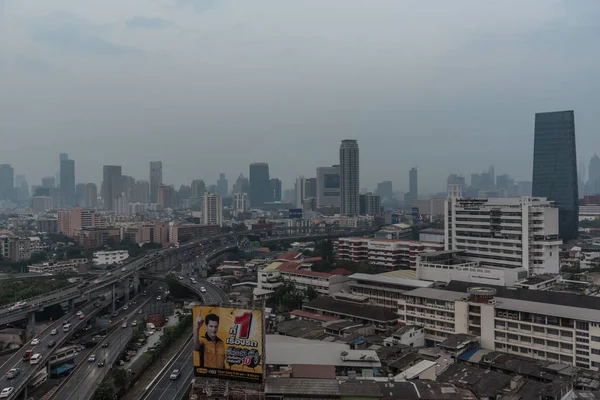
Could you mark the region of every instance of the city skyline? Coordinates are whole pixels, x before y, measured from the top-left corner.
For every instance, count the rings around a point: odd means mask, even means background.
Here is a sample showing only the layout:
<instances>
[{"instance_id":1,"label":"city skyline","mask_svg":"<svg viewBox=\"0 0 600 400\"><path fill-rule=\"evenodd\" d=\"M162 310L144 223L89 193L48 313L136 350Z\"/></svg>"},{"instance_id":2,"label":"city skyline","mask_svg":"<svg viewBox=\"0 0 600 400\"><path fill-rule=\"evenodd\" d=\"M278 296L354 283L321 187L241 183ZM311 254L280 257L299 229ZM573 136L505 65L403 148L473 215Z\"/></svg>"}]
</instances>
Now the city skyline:
<instances>
[{"instance_id":1,"label":"city skyline","mask_svg":"<svg viewBox=\"0 0 600 400\"><path fill-rule=\"evenodd\" d=\"M99 183L103 164L122 165L124 173L139 178L147 175L147 161L163 160L166 181L179 185L198 178L208 180L222 172L232 178L245 171L249 162L264 160L287 187L298 175L312 176L315 166L334 165L338 141L350 136L362 143L361 183L372 189L379 180L391 180L397 189L408 189L408 176L403 172L418 164L420 193L444 191L447 170L464 175L492 163L518 180L530 180L534 113L573 108L578 114L578 154L585 163L597 152L598 100L592 95L599 84L595 78L600 59L592 49L587 27L599 14L592 2L541 2L488 4L470 0L461 8L439 3L435 17L428 12L430 5L383 1L376 8L357 0L338 2L345 12L332 5L316 14L306 11L321 5L311 0L296 4L262 0L253 4L209 1L160 1L103 2L101 6L90 1L45 3L9 0L3 1L3 29L11 40L2 52L6 67L3 91L7 95L0 112L4 132L11 138L0 148L0 159L33 181L56 168L56 153L65 152L77 162L77 181ZM519 4L519 16L506 11ZM94 140L93 152L86 145ZM479 151L470 151L476 142Z\"/></svg>"}]
</instances>

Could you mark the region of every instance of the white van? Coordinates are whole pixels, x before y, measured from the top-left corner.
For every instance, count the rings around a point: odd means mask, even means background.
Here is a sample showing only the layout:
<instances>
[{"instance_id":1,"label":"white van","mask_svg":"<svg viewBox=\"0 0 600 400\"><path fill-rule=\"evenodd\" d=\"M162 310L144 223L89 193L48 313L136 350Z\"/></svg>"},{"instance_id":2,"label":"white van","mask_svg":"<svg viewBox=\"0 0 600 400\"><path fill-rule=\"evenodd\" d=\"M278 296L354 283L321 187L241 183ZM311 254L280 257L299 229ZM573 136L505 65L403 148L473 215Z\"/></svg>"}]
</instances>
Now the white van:
<instances>
[{"instance_id":1,"label":"white van","mask_svg":"<svg viewBox=\"0 0 600 400\"><path fill-rule=\"evenodd\" d=\"M70 323L66 323L68 324L63 325L63 331L65 332L69 332L71 328L71 324Z\"/></svg>"},{"instance_id":2,"label":"white van","mask_svg":"<svg viewBox=\"0 0 600 400\"><path fill-rule=\"evenodd\" d=\"M37 364L41 361L42 355L39 353L35 353L30 359L30 364Z\"/></svg>"}]
</instances>

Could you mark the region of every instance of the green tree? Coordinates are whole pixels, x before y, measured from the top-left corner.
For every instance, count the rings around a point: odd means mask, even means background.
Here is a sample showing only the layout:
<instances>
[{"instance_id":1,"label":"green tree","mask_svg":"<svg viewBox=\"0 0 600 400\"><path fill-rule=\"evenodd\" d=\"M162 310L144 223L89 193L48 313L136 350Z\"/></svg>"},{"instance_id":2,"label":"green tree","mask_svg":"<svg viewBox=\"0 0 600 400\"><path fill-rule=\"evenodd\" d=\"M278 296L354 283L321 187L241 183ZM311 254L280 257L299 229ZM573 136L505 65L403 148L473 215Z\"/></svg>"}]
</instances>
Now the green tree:
<instances>
[{"instance_id":1,"label":"green tree","mask_svg":"<svg viewBox=\"0 0 600 400\"><path fill-rule=\"evenodd\" d=\"M317 291L311 286L309 286L306 291L305 294L306 298L308 298L308 300L312 300L318 297L319 295Z\"/></svg>"},{"instance_id":2,"label":"green tree","mask_svg":"<svg viewBox=\"0 0 600 400\"><path fill-rule=\"evenodd\" d=\"M103 381L98 387L95 393L94 398L96 400L112 400L114 396L114 389L111 383L107 381Z\"/></svg>"},{"instance_id":3,"label":"green tree","mask_svg":"<svg viewBox=\"0 0 600 400\"><path fill-rule=\"evenodd\" d=\"M129 381L127 371L122 369L116 369L113 371L113 375L114 381L116 386L122 389L127 389L128 387Z\"/></svg>"}]
</instances>

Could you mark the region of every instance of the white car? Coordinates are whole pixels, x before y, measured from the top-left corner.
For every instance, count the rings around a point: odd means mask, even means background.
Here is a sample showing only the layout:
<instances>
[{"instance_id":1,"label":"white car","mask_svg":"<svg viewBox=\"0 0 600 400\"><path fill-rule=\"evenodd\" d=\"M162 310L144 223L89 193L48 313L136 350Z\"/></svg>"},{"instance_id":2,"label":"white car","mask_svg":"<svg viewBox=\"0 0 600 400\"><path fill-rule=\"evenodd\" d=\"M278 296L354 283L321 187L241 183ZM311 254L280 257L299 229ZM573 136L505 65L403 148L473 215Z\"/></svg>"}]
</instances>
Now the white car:
<instances>
[{"instance_id":1,"label":"white car","mask_svg":"<svg viewBox=\"0 0 600 400\"><path fill-rule=\"evenodd\" d=\"M124 307L123 305L123 310L126 311L127 311L129 307L126 305Z\"/></svg>"},{"instance_id":2,"label":"white car","mask_svg":"<svg viewBox=\"0 0 600 400\"><path fill-rule=\"evenodd\" d=\"M135 321L132 321L131 325L132 327L136 327L137 325L137 321L133 320Z\"/></svg>"},{"instance_id":3,"label":"white car","mask_svg":"<svg viewBox=\"0 0 600 400\"><path fill-rule=\"evenodd\" d=\"M206 291L205 287L202 287L200 288L201 292L206 292Z\"/></svg>"},{"instance_id":4,"label":"white car","mask_svg":"<svg viewBox=\"0 0 600 400\"><path fill-rule=\"evenodd\" d=\"M92 354L88 359L88 362L95 362L96 358L96 355Z\"/></svg>"},{"instance_id":5,"label":"white car","mask_svg":"<svg viewBox=\"0 0 600 400\"><path fill-rule=\"evenodd\" d=\"M121 325L121 329L122 327L123 329L127 328L128 325L127 322L125 322Z\"/></svg>"},{"instance_id":6,"label":"white car","mask_svg":"<svg viewBox=\"0 0 600 400\"><path fill-rule=\"evenodd\" d=\"M2 390L0 393L0 398L7 398L11 395L14 390L14 388L12 387L8 387L3 389Z\"/></svg>"},{"instance_id":7,"label":"white car","mask_svg":"<svg viewBox=\"0 0 600 400\"><path fill-rule=\"evenodd\" d=\"M126 270L127 269L123 267L121 270L121 272L125 272Z\"/></svg>"},{"instance_id":8,"label":"white car","mask_svg":"<svg viewBox=\"0 0 600 400\"><path fill-rule=\"evenodd\" d=\"M180 370L178 369L174 369L171 374L170 377L171 380L175 380L179 377L180 373Z\"/></svg>"},{"instance_id":9,"label":"white car","mask_svg":"<svg viewBox=\"0 0 600 400\"><path fill-rule=\"evenodd\" d=\"M39 344L40 340L37 338L35 338L31 340L31 345L34 346L38 344Z\"/></svg>"},{"instance_id":10,"label":"white car","mask_svg":"<svg viewBox=\"0 0 600 400\"><path fill-rule=\"evenodd\" d=\"M83 312L81 311L77 311L76 315L79 316L83 315Z\"/></svg>"}]
</instances>

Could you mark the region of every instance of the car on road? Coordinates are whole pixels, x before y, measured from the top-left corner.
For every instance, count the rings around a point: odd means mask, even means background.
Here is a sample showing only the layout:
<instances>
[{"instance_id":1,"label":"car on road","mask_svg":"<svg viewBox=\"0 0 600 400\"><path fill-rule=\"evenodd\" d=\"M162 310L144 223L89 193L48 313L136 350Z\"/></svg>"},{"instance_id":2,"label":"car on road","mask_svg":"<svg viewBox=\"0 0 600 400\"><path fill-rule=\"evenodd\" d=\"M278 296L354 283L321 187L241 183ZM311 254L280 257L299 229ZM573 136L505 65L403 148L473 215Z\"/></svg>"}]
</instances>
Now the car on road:
<instances>
[{"instance_id":1,"label":"car on road","mask_svg":"<svg viewBox=\"0 0 600 400\"><path fill-rule=\"evenodd\" d=\"M112 316L115 317L119 316L118 315L118 313L117 312L113 312Z\"/></svg>"},{"instance_id":2,"label":"car on road","mask_svg":"<svg viewBox=\"0 0 600 400\"><path fill-rule=\"evenodd\" d=\"M183 280L184 279L183 276L178 276L178 277L179 280Z\"/></svg>"},{"instance_id":3,"label":"car on road","mask_svg":"<svg viewBox=\"0 0 600 400\"><path fill-rule=\"evenodd\" d=\"M26 362L30 360L33 355L33 350L26 350L22 358L23 361Z\"/></svg>"},{"instance_id":4,"label":"car on road","mask_svg":"<svg viewBox=\"0 0 600 400\"><path fill-rule=\"evenodd\" d=\"M143 309L139 309L141 310L138 310L138 314L142 314L143 313Z\"/></svg>"},{"instance_id":5,"label":"car on road","mask_svg":"<svg viewBox=\"0 0 600 400\"><path fill-rule=\"evenodd\" d=\"M105 365L105 360L100 360L97 364L98 367L104 367Z\"/></svg>"},{"instance_id":6,"label":"car on road","mask_svg":"<svg viewBox=\"0 0 600 400\"><path fill-rule=\"evenodd\" d=\"M104 342L102 345L103 348L105 348L109 347L109 342Z\"/></svg>"},{"instance_id":7,"label":"car on road","mask_svg":"<svg viewBox=\"0 0 600 400\"><path fill-rule=\"evenodd\" d=\"M123 310L126 311L127 311L129 307L126 305L124 307L123 305Z\"/></svg>"},{"instance_id":8,"label":"car on road","mask_svg":"<svg viewBox=\"0 0 600 400\"><path fill-rule=\"evenodd\" d=\"M96 360L96 356L97 355L93 354L89 356L88 361L89 362L95 362Z\"/></svg>"},{"instance_id":9,"label":"car on road","mask_svg":"<svg viewBox=\"0 0 600 400\"><path fill-rule=\"evenodd\" d=\"M83 320L85 317L82 313L79 317L80 320Z\"/></svg>"},{"instance_id":10,"label":"car on road","mask_svg":"<svg viewBox=\"0 0 600 400\"><path fill-rule=\"evenodd\" d=\"M34 346L38 344L39 344L40 340L37 338L35 338L31 340L31 345Z\"/></svg>"},{"instance_id":11,"label":"car on road","mask_svg":"<svg viewBox=\"0 0 600 400\"><path fill-rule=\"evenodd\" d=\"M132 321L131 325L132 327L136 327L137 325L137 321L133 320L135 321Z\"/></svg>"},{"instance_id":12,"label":"car on road","mask_svg":"<svg viewBox=\"0 0 600 400\"><path fill-rule=\"evenodd\" d=\"M0 393L0 398L7 398L13 393L14 389L13 387L6 387L8 388L3 388L1 392Z\"/></svg>"},{"instance_id":13,"label":"car on road","mask_svg":"<svg viewBox=\"0 0 600 400\"><path fill-rule=\"evenodd\" d=\"M83 315L83 313L80 309L80 311L77 311L76 315L79 316Z\"/></svg>"},{"instance_id":14,"label":"car on road","mask_svg":"<svg viewBox=\"0 0 600 400\"><path fill-rule=\"evenodd\" d=\"M180 375L180 370L178 369L174 369L170 375L170 379L173 380L177 380Z\"/></svg>"},{"instance_id":15,"label":"car on road","mask_svg":"<svg viewBox=\"0 0 600 400\"><path fill-rule=\"evenodd\" d=\"M96 308L100 307L101 303L100 305L100 302L97 301L93 303L94 307Z\"/></svg>"},{"instance_id":16,"label":"car on road","mask_svg":"<svg viewBox=\"0 0 600 400\"><path fill-rule=\"evenodd\" d=\"M58 333L57 329L52 329L50 334L53 335L57 335Z\"/></svg>"},{"instance_id":17,"label":"car on road","mask_svg":"<svg viewBox=\"0 0 600 400\"><path fill-rule=\"evenodd\" d=\"M127 269L123 267L122 269L121 267L121 272L125 272L126 270Z\"/></svg>"},{"instance_id":18,"label":"car on road","mask_svg":"<svg viewBox=\"0 0 600 400\"><path fill-rule=\"evenodd\" d=\"M162 299L162 298L160 295L156 297L156 301L161 301Z\"/></svg>"},{"instance_id":19,"label":"car on road","mask_svg":"<svg viewBox=\"0 0 600 400\"><path fill-rule=\"evenodd\" d=\"M7 379L13 379L20 374L20 369L18 368L13 368L11 369L10 369L6 376Z\"/></svg>"},{"instance_id":20,"label":"car on road","mask_svg":"<svg viewBox=\"0 0 600 400\"><path fill-rule=\"evenodd\" d=\"M128 323L126 322L125 322L121 325L121 329L122 328L124 329L128 327Z\"/></svg>"},{"instance_id":21,"label":"car on road","mask_svg":"<svg viewBox=\"0 0 600 400\"><path fill-rule=\"evenodd\" d=\"M205 287L201 287L200 289L202 293L203 291L203 293L207 291L206 290Z\"/></svg>"},{"instance_id":22,"label":"car on road","mask_svg":"<svg viewBox=\"0 0 600 400\"><path fill-rule=\"evenodd\" d=\"M49 341L47 345L49 347L47 348L51 348L55 346L56 344L57 343L53 340Z\"/></svg>"}]
</instances>

